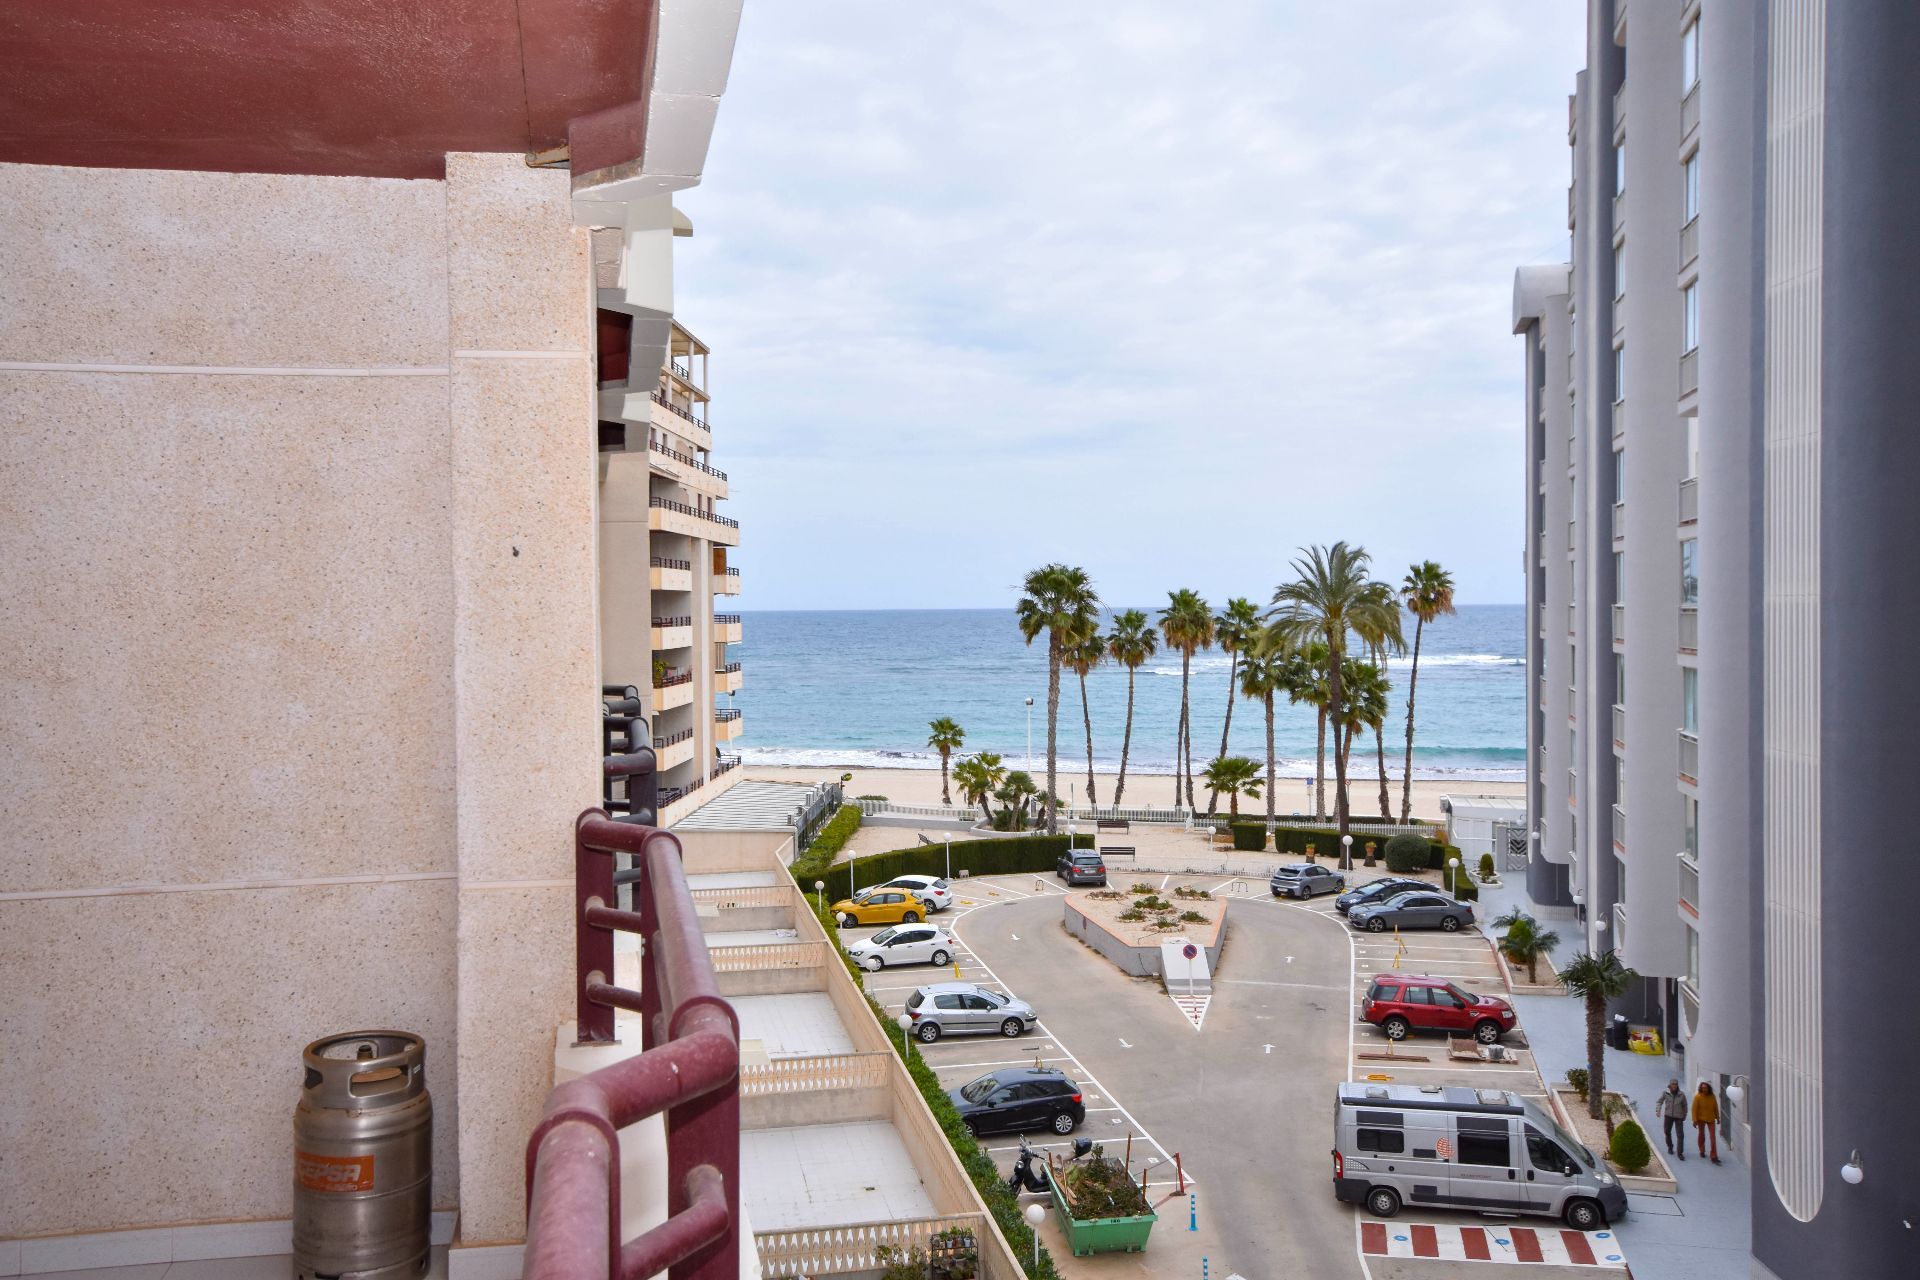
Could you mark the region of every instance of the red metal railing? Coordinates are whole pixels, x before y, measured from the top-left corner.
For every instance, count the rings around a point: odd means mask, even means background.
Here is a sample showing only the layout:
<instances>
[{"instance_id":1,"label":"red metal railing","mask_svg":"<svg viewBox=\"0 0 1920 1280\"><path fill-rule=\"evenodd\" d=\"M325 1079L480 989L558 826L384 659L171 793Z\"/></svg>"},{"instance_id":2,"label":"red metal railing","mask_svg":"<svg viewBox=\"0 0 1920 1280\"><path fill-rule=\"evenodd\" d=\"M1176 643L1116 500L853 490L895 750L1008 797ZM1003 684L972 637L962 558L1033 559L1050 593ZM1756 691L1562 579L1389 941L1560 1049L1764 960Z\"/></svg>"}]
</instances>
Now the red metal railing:
<instances>
[{"instance_id":1,"label":"red metal railing","mask_svg":"<svg viewBox=\"0 0 1920 1280\"><path fill-rule=\"evenodd\" d=\"M528 1231L523 1263L524 1280L638 1280L665 1270L672 1280L735 1280L739 1272L739 1153L738 1024L718 985L685 880L679 840L667 831L618 823L601 810L587 810L576 821L576 1017L581 1043L613 1043L616 1008L641 1015L642 1053L556 1087L526 1148ZM664 1111L667 1140L668 1219L630 1242L620 1239L619 1128ZM613 986L615 929L636 933L643 939L641 991ZM633 912L615 908L615 853L634 855Z\"/></svg>"}]
</instances>

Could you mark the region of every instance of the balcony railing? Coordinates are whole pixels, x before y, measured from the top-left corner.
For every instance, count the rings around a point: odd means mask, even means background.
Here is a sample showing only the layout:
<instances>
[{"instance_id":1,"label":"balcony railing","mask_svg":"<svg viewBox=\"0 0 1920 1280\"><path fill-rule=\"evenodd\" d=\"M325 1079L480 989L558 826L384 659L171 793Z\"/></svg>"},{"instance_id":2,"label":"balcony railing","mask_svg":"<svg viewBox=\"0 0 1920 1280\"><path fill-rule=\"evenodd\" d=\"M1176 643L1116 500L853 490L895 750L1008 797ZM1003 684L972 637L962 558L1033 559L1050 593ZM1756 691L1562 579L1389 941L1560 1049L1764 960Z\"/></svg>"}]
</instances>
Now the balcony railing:
<instances>
[{"instance_id":1,"label":"balcony railing","mask_svg":"<svg viewBox=\"0 0 1920 1280\"><path fill-rule=\"evenodd\" d=\"M690 561L656 556L651 556L649 561L650 567L686 571L691 571L692 566Z\"/></svg>"},{"instance_id":2,"label":"balcony railing","mask_svg":"<svg viewBox=\"0 0 1920 1280\"><path fill-rule=\"evenodd\" d=\"M1699 770L1698 754L1699 750L1698 738L1695 734L1683 730L1679 731L1678 770L1681 780L1697 786Z\"/></svg>"},{"instance_id":3,"label":"balcony railing","mask_svg":"<svg viewBox=\"0 0 1920 1280\"><path fill-rule=\"evenodd\" d=\"M1617 703L1612 706L1612 738L1615 746L1621 748L1625 747L1626 711L1623 705Z\"/></svg>"},{"instance_id":4,"label":"balcony railing","mask_svg":"<svg viewBox=\"0 0 1920 1280\"><path fill-rule=\"evenodd\" d=\"M738 521L683 503L655 496L649 498L649 507L673 511L685 515L714 522L732 528L739 528Z\"/></svg>"},{"instance_id":5,"label":"balcony railing","mask_svg":"<svg viewBox=\"0 0 1920 1280\"><path fill-rule=\"evenodd\" d=\"M673 373L691 383L694 376L690 361L684 361L676 357L670 357L669 365Z\"/></svg>"},{"instance_id":6,"label":"balcony railing","mask_svg":"<svg viewBox=\"0 0 1920 1280\"><path fill-rule=\"evenodd\" d=\"M1624 903L1615 902L1612 909L1612 935L1611 948L1617 952L1625 952L1628 943L1627 926L1627 910Z\"/></svg>"},{"instance_id":7,"label":"balcony railing","mask_svg":"<svg viewBox=\"0 0 1920 1280\"><path fill-rule=\"evenodd\" d=\"M704 431L712 431L707 420L694 414L690 409L674 403L665 391L657 389L651 393L652 399L673 413L689 421Z\"/></svg>"},{"instance_id":8,"label":"balcony railing","mask_svg":"<svg viewBox=\"0 0 1920 1280\"><path fill-rule=\"evenodd\" d=\"M736 614L714 614L713 619L715 626L725 626L740 625L743 620L742 615Z\"/></svg>"},{"instance_id":9,"label":"balcony railing","mask_svg":"<svg viewBox=\"0 0 1920 1280\"><path fill-rule=\"evenodd\" d=\"M713 771L713 776L716 777L740 766L742 762L742 757L738 755L726 755L717 758Z\"/></svg>"},{"instance_id":10,"label":"balcony railing","mask_svg":"<svg viewBox=\"0 0 1920 1280\"><path fill-rule=\"evenodd\" d=\"M1687 222L1680 231L1680 264L1683 269L1698 258L1699 221L1696 217Z\"/></svg>"},{"instance_id":11,"label":"balcony railing","mask_svg":"<svg viewBox=\"0 0 1920 1280\"><path fill-rule=\"evenodd\" d=\"M1612 624L1611 637L1614 644L1624 644L1625 634L1625 609L1624 604L1616 603L1611 606Z\"/></svg>"},{"instance_id":12,"label":"balcony railing","mask_svg":"<svg viewBox=\"0 0 1920 1280\"><path fill-rule=\"evenodd\" d=\"M1566 704L1567 716L1570 722L1577 719L1578 703L1578 689L1570 685L1567 690L1567 700Z\"/></svg>"},{"instance_id":13,"label":"balcony railing","mask_svg":"<svg viewBox=\"0 0 1920 1280\"><path fill-rule=\"evenodd\" d=\"M1622 501L1612 504L1610 515L1611 535L1612 540L1617 541L1623 540L1626 536L1626 518L1625 505Z\"/></svg>"},{"instance_id":14,"label":"balcony railing","mask_svg":"<svg viewBox=\"0 0 1920 1280\"><path fill-rule=\"evenodd\" d=\"M687 615L675 615L671 616L656 616L652 618L651 625L656 628L677 628L690 627L692 623L691 617Z\"/></svg>"},{"instance_id":15,"label":"balcony railing","mask_svg":"<svg viewBox=\"0 0 1920 1280\"><path fill-rule=\"evenodd\" d=\"M716 668L715 675L724 675L742 672L742 663L736 661L725 664Z\"/></svg>"},{"instance_id":16,"label":"balcony railing","mask_svg":"<svg viewBox=\"0 0 1920 1280\"><path fill-rule=\"evenodd\" d=\"M1699 872L1697 860L1683 850L1678 854L1679 872L1679 902L1697 916L1699 912Z\"/></svg>"},{"instance_id":17,"label":"balcony railing","mask_svg":"<svg viewBox=\"0 0 1920 1280\"><path fill-rule=\"evenodd\" d=\"M736 577L740 575L741 571L739 567L727 567L719 571L721 574L731 577Z\"/></svg>"},{"instance_id":18,"label":"balcony railing","mask_svg":"<svg viewBox=\"0 0 1920 1280\"><path fill-rule=\"evenodd\" d=\"M1679 395L1683 397L1697 392L1699 385L1698 362L1698 348L1683 353L1679 360Z\"/></svg>"},{"instance_id":19,"label":"balcony railing","mask_svg":"<svg viewBox=\"0 0 1920 1280\"><path fill-rule=\"evenodd\" d=\"M1678 522L1680 526L1694 525L1698 519L1698 478L1688 478L1679 482L1678 493Z\"/></svg>"},{"instance_id":20,"label":"balcony railing","mask_svg":"<svg viewBox=\"0 0 1920 1280\"><path fill-rule=\"evenodd\" d=\"M1570 553L1576 550L1576 521L1570 519L1567 523L1567 549Z\"/></svg>"},{"instance_id":21,"label":"balcony railing","mask_svg":"<svg viewBox=\"0 0 1920 1280\"><path fill-rule=\"evenodd\" d=\"M1626 84L1623 82L1616 90L1612 100L1613 112L1613 124L1616 131L1624 125L1626 116L1626 107L1625 98Z\"/></svg>"},{"instance_id":22,"label":"balcony railing","mask_svg":"<svg viewBox=\"0 0 1920 1280\"><path fill-rule=\"evenodd\" d=\"M1569 230L1574 229L1576 224L1576 190L1574 185L1569 184L1567 191L1567 223Z\"/></svg>"},{"instance_id":23,"label":"balcony railing","mask_svg":"<svg viewBox=\"0 0 1920 1280\"><path fill-rule=\"evenodd\" d=\"M1679 612L1678 635L1678 647L1681 652L1689 654L1697 654L1699 626L1697 606L1682 605Z\"/></svg>"},{"instance_id":24,"label":"balcony railing","mask_svg":"<svg viewBox=\"0 0 1920 1280\"><path fill-rule=\"evenodd\" d=\"M691 670L676 672L671 672L655 678L653 688L668 688L692 682L693 676Z\"/></svg>"},{"instance_id":25,"label":"balcony railing","mask_svg":"<svg viewBox=\"0 0 1920 1280\"><path fill-rule=\"evenodd\" d=\"M526 1148L527 1228L522 1267L525 1280L634 1280L670 1270L675 1280L734 1280L740 1273L738 1023L719 986L682 868L680 842L667 831L613 821L604 811L588 810L576 822L576 1033L584 1043L613 1043L616 1008L637 1013L642 1052L554 1088ZM664 1113L669 1219L629 1241L621 1240L619 1129ZM616 930L643 936L640 991L613 986ZM614 857L618 852L634 856L633 911L616 910Z\"/></svg>"},{"instance_id":26,"label":"balcony railing","mask_svg":"<svg viewBox=\"0 0 1920 1280\"><path fill-rule=\"evenodd\" d=\"M715 709L714 716L715 721L724 723L741 720L742 713L739 709L731 708Z\"/></svg>"},{"instance_id":27,"label":"balcony railing","mask_svg":"<svg viewBox=\"0 0 1920 1280\"><path fill-rule=\"evenodd\" d=\"M1621 400L1613 400L1610 405L1610 435L1616 439L1624 433L1625 421L1625 402Z\"/></svg>"},{"instance_id":28,"label":"balcony railing","mask_svg":"<svg viewBox=\"0 0 1920 1280\"><path fill-rule=\"evenodd\" d=\"M1567 606L1567 633L1570 637L1577 634L1577 605L1570 602ZM1542 608L1544 613L1545 606L1543 604Z\"/></svg>"},{"instance_id":29,"label":"balcony railing","mask_svg":"<svg viewBox=\"0 0 1920 1280\"><path fill-rule=\"evenodd\" d=\"M1700 1011L1700 1003L1697 991L1689 980L1682 979L1678 984L1682 1009L1687 1029L1690 1034L1697 1030Z\"/></svg>"},{"instance_id":30,"label":"balcony railing","mask_svg":"<svg viewBox=\"0 0 1920 1280\"><path fill-rule=\"evenodd\" d=\"M1615 847L1624 851L1626 847L1626 820L1623 808L1618 804L1614 804L1611 808L1611 839Z\"/></svg>"},{"instance_id":31,"label":"balcony railing","mask_svg":"<svg viewBox=\"0 0 1920 1280\"><path fill-rule=\"evenodd\" d=\"M1681 130L1683 142L1700 124L1700 92L1697 82L1688 92L1681 103Z\"/></svg>"},{"instance_id":32,"label":"balcony railing","mask_svg":"<svg viewBox=\"0 0 1920 1280\"><path fill-rule=\"evenodd\" d=\"M693 468L723 481L728 479L727 473L711 467L690 456L672 449L656 441L649 441L651 451L660 453L682 464Z\"/></svg>"},{"instance_id":33,"label":"balcony railing","mask_svg":"<svg viewBox=\"0 0 1920 1280\"><path fill-rule=\"evenodd\" d=\"M657 751L693 738L693 728L688 728L666 735L656 735L653 739L653 745Z\"/></svg>"}]
</instances>

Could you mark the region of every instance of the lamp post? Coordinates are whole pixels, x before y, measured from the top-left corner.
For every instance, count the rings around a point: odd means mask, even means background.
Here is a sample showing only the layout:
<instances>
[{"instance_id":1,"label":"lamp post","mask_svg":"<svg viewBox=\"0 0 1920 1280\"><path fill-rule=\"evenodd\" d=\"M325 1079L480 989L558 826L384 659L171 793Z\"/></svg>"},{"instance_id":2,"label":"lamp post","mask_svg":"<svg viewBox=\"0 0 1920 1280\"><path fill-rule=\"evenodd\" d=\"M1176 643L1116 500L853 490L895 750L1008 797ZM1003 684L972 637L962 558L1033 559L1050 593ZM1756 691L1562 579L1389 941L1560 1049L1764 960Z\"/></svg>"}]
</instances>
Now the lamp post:
<instances>
[{"instance_id":1,"label":"lamp post","mask_svg":"<svg viewBox=\"0 0 1920 1280\"><path fill-rule=\"evenodd\" d=\"M823 880L816 880L814 885L816 892L816 896L817 906L819 910L824 911L824 898L823 893L825 885Z\"/></svg>"},{"instance_id":2,"label":"lamp post","mask_svg":"<svg viewBox=\"0 0 1920 1280\"><path fill-rule=\"evenodd\" d=\"M1450 895L1457 893L1455 883L1457 869L1460 865L1460 858L1451 856L1448 860L1448 882Z\"/></svg>"},{"instance_id":3,"label":"lamp post","mask_svg":"<svg viewBox=\"0 0 1920 1280\"><path fill-rule=\"evenodd\" d=\"M1030 696L1025 698L1025 704L1027 715L1027 750L1026 755L1027 767L1030 772L1033 767L1032 718L1032 711L1034 704L1034 699Z\"/></svg>"},{"instance_id":4,"label":"lamp post","mask_svg":"<svg viewBox=\"0 0 1920 1280\"><path fill-rule=\"evenodd\" d=\"M1045 1207L1036 1203L1028 1206L1023 1213L1032 1231L1034 1243L1034 1257L1033 1266L1038 1269L1039 1240L1038 1229L1045 1216Z\"/></svg>"},{"instance_id":5,"label":"lamp post","mask_svg":"<svg viewBox=\"0 0 1920 1280\"><path fill-rule=\"evenodd\" d=\"M902 1054L904 1059L908 1050L908 1033L912 1023L911 1017L903 1013L895 1018L896 1025L902 1030Z\"/></svg>"},{"instance_id":6,"label":"lamp post","mask_svg":"<svg viewBox=\"0 0 1920 1280\"><path fill-rule=\"evenodd\" d=\"M1342 866L1345 871L1351 871L1351 847L1353 839L1350 833L1341 835L1342 853Z\"/></svg>"}]
</instances>

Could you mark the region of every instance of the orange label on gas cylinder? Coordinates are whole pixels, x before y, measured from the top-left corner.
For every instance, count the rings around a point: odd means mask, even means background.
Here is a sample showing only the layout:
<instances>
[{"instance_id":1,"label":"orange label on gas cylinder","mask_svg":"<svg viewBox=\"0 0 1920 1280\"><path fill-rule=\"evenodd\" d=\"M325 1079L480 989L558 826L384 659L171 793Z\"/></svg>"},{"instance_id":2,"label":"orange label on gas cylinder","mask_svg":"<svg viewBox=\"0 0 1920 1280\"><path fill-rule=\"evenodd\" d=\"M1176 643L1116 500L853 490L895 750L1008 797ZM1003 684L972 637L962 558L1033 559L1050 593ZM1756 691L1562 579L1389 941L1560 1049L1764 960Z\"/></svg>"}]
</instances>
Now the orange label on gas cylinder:
<instances>
[{"instance_id":1,"label":"orange label on gas cylinder","mask_svg":"<svg viewBox=\"0 0 1920 1280\"><path fill-rule=\"evenodd\" d=\"M303 1188L324 1192L355 1192L372 1190L374 1184L374 1157L370 1155L351 1157L322 1156L296 1151L295 1156L296 1183Z\"/></svg>"}]
</instances>

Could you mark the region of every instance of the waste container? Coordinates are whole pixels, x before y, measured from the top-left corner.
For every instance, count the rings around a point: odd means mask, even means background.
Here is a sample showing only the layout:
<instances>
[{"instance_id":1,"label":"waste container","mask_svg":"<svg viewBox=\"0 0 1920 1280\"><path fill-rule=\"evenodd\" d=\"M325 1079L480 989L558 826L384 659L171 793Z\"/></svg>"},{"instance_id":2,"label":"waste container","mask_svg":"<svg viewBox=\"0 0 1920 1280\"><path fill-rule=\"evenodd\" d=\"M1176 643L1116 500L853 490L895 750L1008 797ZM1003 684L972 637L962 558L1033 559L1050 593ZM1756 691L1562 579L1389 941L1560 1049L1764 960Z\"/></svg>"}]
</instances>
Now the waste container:
<instances>
[{"instance_id":1,"label":"waste container","mask_svg":"<svg viewBox=\"0 0 1920 1280\"><path fill-rule=\"evenodd\" d=\"M1607 1043L1610 1048L1624 1051L1629 1049L1629 1023L1624 1015L1614 1015L1610 1021L1607 1033Z\"/></svg>"},{"instance_id":2,"label":"waste container","mask_svg":"<svg viewBox=\"0 0 1920 1280\"><path fill-rule=\"evenodd\" d=\"M294 1115L293 1259L295 1280L409 1280L428 1271L430 1242L432 1107L424 1076L424 1041L408 1032L379 1030L348 1033L315 1041L304 1049L305 1080Z\"/></svg>"}]
</instances>

